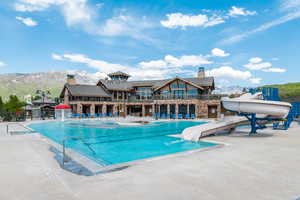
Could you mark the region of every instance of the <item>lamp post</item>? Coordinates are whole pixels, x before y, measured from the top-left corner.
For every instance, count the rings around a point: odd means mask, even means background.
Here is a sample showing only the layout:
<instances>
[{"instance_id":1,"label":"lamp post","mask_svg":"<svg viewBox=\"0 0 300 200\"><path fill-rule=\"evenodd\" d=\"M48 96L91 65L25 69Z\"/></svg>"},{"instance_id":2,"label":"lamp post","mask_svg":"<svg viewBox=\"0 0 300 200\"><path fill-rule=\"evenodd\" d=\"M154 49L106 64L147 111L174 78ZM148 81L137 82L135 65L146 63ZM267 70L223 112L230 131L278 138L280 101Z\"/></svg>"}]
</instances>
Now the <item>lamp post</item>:
<instances>
[{"instance_id":1,"label":"lamp post","mask_svg":"<svg viewBox=\"0 0 300 200\"><path fill-rule=\"evenodd\" d=\"M41 96L42 101L42 105L44 105L45 101L45 97L49 97L47 96L51 95L50 91L48 90L43 91L45 90L37 90L36 93L40 98ZM44 119L44 114L42 108L41 110L41 117L43 121Z\"/></svg>"}]
</instances>

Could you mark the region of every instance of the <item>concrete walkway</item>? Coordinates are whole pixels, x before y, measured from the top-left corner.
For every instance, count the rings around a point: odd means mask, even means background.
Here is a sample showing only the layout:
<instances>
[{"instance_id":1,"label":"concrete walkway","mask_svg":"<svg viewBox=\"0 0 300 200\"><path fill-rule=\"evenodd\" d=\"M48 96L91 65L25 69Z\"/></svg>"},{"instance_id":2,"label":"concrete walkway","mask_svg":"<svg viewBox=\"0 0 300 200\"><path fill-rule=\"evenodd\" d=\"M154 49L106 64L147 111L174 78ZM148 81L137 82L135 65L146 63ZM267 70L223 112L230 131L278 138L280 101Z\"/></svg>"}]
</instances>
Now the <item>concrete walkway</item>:
<instances>
[{"instance_id":1,"label":"concrete walkway","mask_svg":"<svg viewBox=\"0 0 300 200\"><path fill-rule=\"evenodd\" d=\"M180 200L185 199L218 200L223 199L242 200L293 200L300 197L300 127L294 125L288 132L284 131L263 130L258 136L249 136L244 132L238 132L230 136L222 136L210 137L206 139L227 143L224 147L171 158L160 159L136 165L120 171L90 176L84 176L76 175L61 169L59 165L54 158L54 154L49 150L50 146L47 141L37 134L9 136L0 136L0 200L63 200L82 199L93 200L128 199L133 200L150 199L164 199Z\"/></svg>"}]
</instances>

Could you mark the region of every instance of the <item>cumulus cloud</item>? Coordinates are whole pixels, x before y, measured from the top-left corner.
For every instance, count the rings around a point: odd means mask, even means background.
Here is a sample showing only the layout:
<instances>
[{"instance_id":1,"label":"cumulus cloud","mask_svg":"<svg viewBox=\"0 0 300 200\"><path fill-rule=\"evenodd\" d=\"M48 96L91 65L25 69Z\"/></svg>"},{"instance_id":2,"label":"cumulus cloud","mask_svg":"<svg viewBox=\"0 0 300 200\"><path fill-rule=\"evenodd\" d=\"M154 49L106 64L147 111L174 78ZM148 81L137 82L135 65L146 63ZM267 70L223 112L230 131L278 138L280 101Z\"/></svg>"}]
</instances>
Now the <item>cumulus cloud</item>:
<instances>
[{"instance_id":1,"label":"cumulus cloud","mask_svg":"<svg viewBox=\"0 0 300 200\"><path fill-rule=\"evenodd\" d=\"M38 23L30 18L31 17L25 18L17 16L16 19L18 20L27 26L32 26L30 27L35 26L39 25L38 24Z\"/></svg>"},{"instance_id":2,"label":"cumulus cloud","mask_svg":"<svg viewBox=\"0 0 300 200\"><path fill-rule=\"evenodd\" d=\"M260 78L251 78L249 79L250 83L255 84L260 84L262 79Z\"/></svg>"},{"instance_id":3,"label":"cumulus cloud","mask_svg":"<svg viewBox=\"0 0 300 200\"><path fill-rule=\"evenodd\" d=\"M148 67L144 68L144 67L139 65L134 67L130 66L112 63L106 61L93 59L86 56L87 55L79 54L61 54L63 55L56 54L52 54L51 57L56 60L67 61L75 63L84 64L89 67L96 69L98 72L98 74L102 76L109 73L117 71L123 71L128 73L133 76L132 77L133 80L157 79L169 78L171 74L191 74L194 72L193 71L177 68L167 68L169 67L163 68Z\"/></svg>"},{"instance_id":4,"label":"cumulus cloud","mask_svg":"<svg viewBox=\"0 0 300 200\"><path fill-rule=\"evenodd\" d=\"M286 71L285 69L281 68L276 68L272 67L272 63L270 62L263 62L263 59L259 57L254 57L249 59L249 63L244 65L247 69L254 70L260 70L266 72L276 72L281 73Z\"/></svg>"},{"instance_id":5,"label":"cumulus cloud","mask_svg":"<svg viewBox=\"0 0 300 200\"><path fill-rule=\"evenodd\" d=\"M258 63L262 62L262 58L258 57L252 57L254 58L250 58L249 61L251 63Z\"/></svg>"},{"instance_id":6,"label":"cumulus cloud","mask_svg":"<svg viewBox=\"0 0 300 200\"><path fill-rule=\"evenodd\" d=\"M0 61L0 67L3 67L7 65L2 61Z\"/></svg>"},{"instance_id":7,"label":"cumulus cloud","mask_svg":"<svg viewBox=\"0 0 300 200\"><path fill-rule=\"evenodd\" d=\"M163 60L156 60L145 62L147 61L141 62L139 63L139 67L140 66L143 68L172 68L177 67L194 66L198 66L202 65L211 64L212 62L213 61L209 61L207 57L202 55L186 55L178 57L177 57L170 55L166 55Z\"/></svg>"},{"instance_id":8,"label":"cumulus cloud","mask_svg":"<svg viewBox=\"0 0 300 200\"><path fill-rule=\"evenodd\" d=\"M243 71L235 69L229 66L220 66L222 67L212 69L205 72L209 76L214 76L218 82L223 82L221 83L228 82L229 82L237 80L242 81L246 81L252 84L258 84L260 83L262 79L260 78L253 77L250 71Z\"/></svg>"},{"instance_id":9,"label":"cumulus cloud","mask_svg":"<svg viewBox=\"0 0 300 200\"><path fill-rule=\"evenodd\" d=\"M263 69L264 72L274 72L281 73L286 72L286 69L280 68L266 68L268 69Z\"/></svg>"},{"instance_id":10,"label":"cumulus cloud","mask_svg":"<svg viewBox=\"0 0 300 200\"><path fill-rule=\"evenodd\" d=\"M242 80L247 80L252 77L252 76L251 72L247 71L242 71L231 68L233 67L227 66L222 66L222 67L211 69L213 70L209 70L206 72L208 76L213 76L217 78L227 79Z\"/></svg>"},{"instance_id":11,"label":"cumulus cloud","mask_svg":"<svg viewBox=\"0 0 300 200\"><path fill-rule=\"evenodd\" d=\"M246 8L241 8L234 6L233 5L229 11L224 11L202 10L203 14L194 15L190 14L191 15L179 13L171 13L166 15L167 19L166 20L162 20L160 21L161 25L167 28L173 28L171 29L179 28L186 29L186 27L201 27L205 28L225 23L225 20L234 17L240 16L255 15L256 13L255 11L251 11L244 9Z\"/></svg>"},{"instance_id":12,"label":"cumulus cloud","mask_svg":"<svg viewBox=\"0 0 300 200\"><path fill-rule=\"evenodd\" d=\"M268 62L263 62L262 63L263 59L259 57L254 57L249 59L249 63L244 65L247 69L254 70L261 70L272 67L272 63Z\"/></svg>"},{"instance_id":13,"label":"cumulus cloud","mask_svg":"<svg viewBox=\"0 0 300 200\"><path fill-rule=\"evenodd\" d=\"M102 22L97 21L98 17L98 13L99 6L91 6L88 2L88 0L17 0L17 3L15 3L15 10L21 12L32 12L43 11L51 7L55 7L59 9L61 13L64 17L66 24L70 27L74 27L83 29L87 33L95 35L100 35L109 37L122 36L126 36L141 40L145 42L156 44L160 41L153 39L145 34L144 30L150 28L154 26L146 17L138 18L122 14L123 11L108 19Z\"/></svg>"},{"instance_id":14,"label":"cumulus cloud","mask_svg":"<svg viewBox=\"0 0 300 200\"><path fill-rule=\"evenodd\" d=\"M240 15L242 16L253 15L257 14L256 11L251 11L247 10L244 8L243 8L234 6L233 5L229 11L228 15L232 17L240 16Z\"/></svg>"},{"instance_id":15,"label":"cumulus cloud","mask_svg":"<svg viewBox=\"0 0 300 200\"><path fill-rule=\"evenodd\" d=\"M184 29L189 26L194 27L204 27L214 26L225 22L223 18L220 16L213 16L209 17L209 16L203 14L195 15L185 15L181 13L173 13L171 14L167 14L167 20L164 20L160 21L161 25L167 28L176 28L180 27L183 29Z\"/></svg>"},{"instance_id":16,"label":"cumulus cloud","mask_svg":"<svg viewBox=\"0 0 300 200\"><path fill-rule=\"evenodd\" d=\"M225 51L221 49L217 48L215 48L211 50L211 54L214 56L221 57L225 57L231 55L229 53L225 53Z\"/></svg>"},{"instance_id":17,"label":"cumulus cloud","mask_svg":"<svg viewBox=\"0 0 300 200\"><path fill-rule=\"evenodd\" d=\"M248 68L246 69L255 70L260 70L268 68L272 66L273 65L269 62L255 63L251 63L251 62L249 63L244 65L244 67Z\"/></svg>"},{"instance_id":18,"label":"cumulus cloud","mask_svg":"<svg viewBox=\"0 0 300 200\"><path fill-rule=\"evenodd\" d=\"M15 10L21 12L27 12L42 11L47 9L52 6L57 6L60 8L61 12L65 18L66 23L71 26L73 25L80 24L84 24L90 21L92 17L93 13L93 10L88 6L87 1L88 0L18 0L15 4Z\"/></svg>"}]
</instances>

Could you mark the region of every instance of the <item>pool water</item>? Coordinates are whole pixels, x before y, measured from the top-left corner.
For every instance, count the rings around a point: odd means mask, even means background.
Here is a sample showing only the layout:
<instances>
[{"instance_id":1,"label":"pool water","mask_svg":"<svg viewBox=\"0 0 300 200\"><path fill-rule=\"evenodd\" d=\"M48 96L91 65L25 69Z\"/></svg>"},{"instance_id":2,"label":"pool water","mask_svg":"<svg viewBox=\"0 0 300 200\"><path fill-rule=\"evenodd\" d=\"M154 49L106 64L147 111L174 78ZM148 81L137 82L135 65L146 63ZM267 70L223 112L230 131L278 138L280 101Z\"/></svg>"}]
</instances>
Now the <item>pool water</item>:
<instances>
[{"instance_id":1,"label":"pool water","mask_svg":"<svg viewBox=\"0 0 300 200\"><path fill-rule=\"evenodd\" d=\"M82 121L50 122L32 124L28 126L43 135L60 144L65 140L66 147L70 148L90 158L103 165L110 165L139 160L164 155L207 147L215 146L217 144L205 142L192 142L186 141L180 138L168 136L166 135L171 135L180 134L185 128L206 123L207 122L181 121L159 122L152 122L148 124L135 126L121 125L113 121L107 121L95 120L87 121Z\"/></svg>"}]
</instances>

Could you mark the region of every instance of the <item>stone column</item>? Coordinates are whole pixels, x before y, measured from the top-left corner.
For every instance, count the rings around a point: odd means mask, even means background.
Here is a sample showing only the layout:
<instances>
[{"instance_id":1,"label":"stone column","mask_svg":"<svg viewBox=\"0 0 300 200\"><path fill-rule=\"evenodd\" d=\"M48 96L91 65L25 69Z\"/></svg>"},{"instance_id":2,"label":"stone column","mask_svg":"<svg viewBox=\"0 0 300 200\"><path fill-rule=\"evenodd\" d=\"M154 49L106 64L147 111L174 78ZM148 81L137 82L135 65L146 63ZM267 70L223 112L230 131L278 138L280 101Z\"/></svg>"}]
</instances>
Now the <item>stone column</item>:
<instances>
[{"instance_id":1,"label":"stone column","mask_svg":"<svg viewBox=\"0 0 300 200\"><path fill-rule=\"evenodd\" d=\"M77 106L77 114L82 114L82 104L78 103Z\"/></svg>"},{"instance_id":2,"label":"stone column","mask_svg":"<svg viewBox=\"0 0 300 200\"><path fill-rule=\"evenodd\" d=\"M175 109L176 118L178 118L179 108L179 104L177 103L176 102Z\"/></svg>"},{"instance_id":3,"label":"stone column","mask_svg":"<svg viewBox=\"0 0 300 200\"><path fill-rule=\"evenodd\" d=\"M104 104L102 106L102 114L106 114L107 112L107 106L108 105Z\"/></svg>"},{"instance_id":4,"label":"stone column","mask_svg":"<svg viewBox=\"0 0 300 200\"><path fill-rule=\"evenodd\" d=\"M187 114L190 114L189 109L189 104L187 104Z\"/></svg>"},{"instance_id":5,"label":"stone column","mask_svg":"<svg viewBox=\"0 0 300 200\"><path fill-rule=\"evenodd\" d=\"M142 117L145 117L145 106L146 105L142 104Z\"/></svg>"},{"instance_id":6,"label":"stone column","mask_svg":"<svg viewBox=\"0 0 300 200\"><path fill-rule=\"evenodd\" d=\"M158 112L160 115L160 106L162 105L158 104L157 103L158 107Z\"/></svg>"},{"instance_id":7,"label":"stone column","mask_svg":"<svg viewBox=\"0 0 300 200\"><path fill-rule=\"evenodd\" d=\"M114 105L113 106L113 115L115 115L118 111L118 105L116 104Z\"/></svg>"},{"instance_id":8,"label":"stone column","mask_svg":"<svg viewBox=\"0 0 300 200\"><path fill-rule=\"evenodd\" d=\"M95 114L95 104L91 104L90 109L90 114L93 115Z\"/></svg>"},{"instance_id":9,"label":"stone column","mask_svg":"<svg viewBox=\"0 0 300 200\"><path fill-rule=\"evenodd\" d=\"M155 104L152 104L152 116L155 112Z\"/></svg>"},{"instance_id":10,"label":"stone column","mask_svg":"<svg viewBox=\"0 0 300 200\"><path fill-rule=\"evenodd\" d=\"M195 117L198 118L199 109L198 109L200 105L198 104L200 103L196 104L195 105Z\"/></svg>"},{"instance_id":11,"label":"stone column","mask_svg":"<svg viewBox=\"0 0 300 200\"><path fill-rule=\"evenodd\" d=\"M170 115L170 104L167 104L167 115Z\"/></svg>"}]
</instances>

